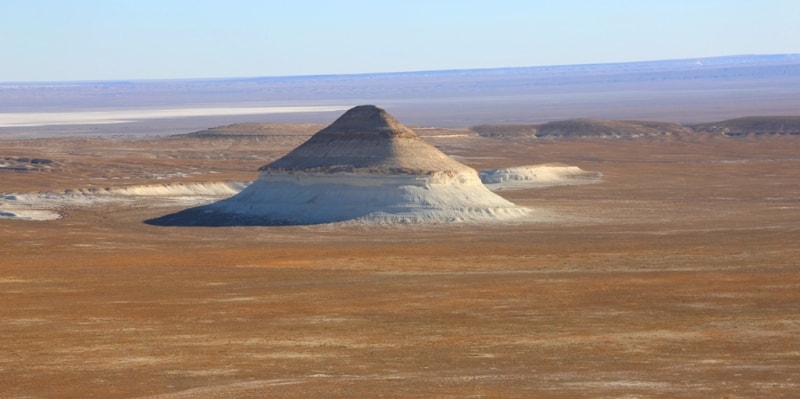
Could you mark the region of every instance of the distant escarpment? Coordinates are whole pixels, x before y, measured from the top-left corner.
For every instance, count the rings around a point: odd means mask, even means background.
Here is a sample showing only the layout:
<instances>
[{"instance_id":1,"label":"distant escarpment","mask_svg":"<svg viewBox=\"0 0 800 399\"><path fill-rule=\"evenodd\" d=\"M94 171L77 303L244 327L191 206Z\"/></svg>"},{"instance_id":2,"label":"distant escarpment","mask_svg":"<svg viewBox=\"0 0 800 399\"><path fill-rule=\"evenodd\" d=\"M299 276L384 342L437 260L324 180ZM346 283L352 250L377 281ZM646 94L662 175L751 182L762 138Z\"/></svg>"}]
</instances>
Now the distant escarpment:
<instances>
[{"instance_id":1,"label":"distant escarpment","mask_svg":"<svg viewBox=\"0 0 800 399\"><path fill-rule=\"evenodd\" d=\"M703 132L721 134L728 136L771 135L800 135L800 116L752 116L727 120L719 122L700 124L692 126L696 132Z\"/></svg>"},{"instance_id":2,"label":"distant escarpment","mask_svg":"<svg viewBox=\"0 0 800 399\"><path fill-rule=\"evenodd\" d=\"M689 125L675 123L652 121L623 120L579 119L556 121L540 124L491 124L474 126L469 128L483 137L508 138L532 137L539 138L580 139L603 138L628 138L702 134L714 134L728 136L771 135L800 135L800 116L751 116L717 122Z\"/></svg>"},{"instance_id":3,"label":"distant escarpment","mask_svg":"<svg viewBox=\"0 0 800 399\"><path fill-rule=\"evenodd\" d=\"M520 137L555 138L573 139L578 138L630 138L692 133L693 131L690 127L675 123L647 121L623 120L579 119L572 119L568 120L556 121L537 125L530 124L520 125L482 125L471 128L482 136L493 137Z\"/></svg>"}]
</instances>

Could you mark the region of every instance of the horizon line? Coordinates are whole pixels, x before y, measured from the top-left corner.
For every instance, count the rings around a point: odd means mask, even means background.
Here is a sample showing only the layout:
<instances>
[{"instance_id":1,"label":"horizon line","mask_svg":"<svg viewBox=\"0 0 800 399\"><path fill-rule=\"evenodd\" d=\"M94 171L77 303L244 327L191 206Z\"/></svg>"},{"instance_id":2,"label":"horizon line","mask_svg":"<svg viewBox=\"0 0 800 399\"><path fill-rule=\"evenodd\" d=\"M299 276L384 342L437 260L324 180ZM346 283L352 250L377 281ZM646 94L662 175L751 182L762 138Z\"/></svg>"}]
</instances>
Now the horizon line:
<instances>
[{"instance_id":1,"label":"horizon line","mask_svg":"<svg viewBox=\"0 0 800 399\"><path fill-rule=\"evenodd\" d=\"M485 72L507 70L517 70L543 68L555 68L620 65L658 63L681 62L746 58L787 57L792 58L797 57L800 61L800 53L776 53L752 54L739 54L712 56L677 58L657 59L630 61L587 63L516 66L467 68L409 70L401 71L360 72L350 73L330 73L295 75L264 75L242 76L212 77L164 78L123 78L101 79L51 80L0 81L0 86L21 85L38 85L55 84L59 85L76 84L101 83L140 82L210 81L266 79L319 78L351 77L385 75L406 75L430 73L475 72Z\"/></svg>"}]
</instances>

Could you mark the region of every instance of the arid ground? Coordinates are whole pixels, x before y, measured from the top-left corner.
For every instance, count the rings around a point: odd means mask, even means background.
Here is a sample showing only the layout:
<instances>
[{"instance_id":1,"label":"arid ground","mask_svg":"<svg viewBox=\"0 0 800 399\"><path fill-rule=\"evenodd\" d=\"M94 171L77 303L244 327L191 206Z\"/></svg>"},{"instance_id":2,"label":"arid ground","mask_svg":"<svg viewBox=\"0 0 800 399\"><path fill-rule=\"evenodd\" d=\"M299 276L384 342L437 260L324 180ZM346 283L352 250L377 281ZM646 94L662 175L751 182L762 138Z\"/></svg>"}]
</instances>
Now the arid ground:
<instances>
[{"instance_id":1,"label":"arid ground","mask_svg":"<svg viewBox=\"0 0 800 399\"><path fill-rule=\"evenodd\" d=\"M280 398L284 397L729 398L792 398L800 388L800 136L725 137L711 134L624 139L576 139L488 138L457 132L428 139L444 152L477 169L558 162L604 173L598 184L500 192L505 198L550 216L546 222L493 225L245 227L213 228L155 227L142 222L182 208L155 200L65 207L58 221L0 220L0 398ZM289 151L308 136L294 134L270 137L128 139L74 138L1 141L2 156L50 159L54 163L24 171L0 170L0 193L18 193L189 181L255 180L258 167Z\"/></svg>"}]
</instances>

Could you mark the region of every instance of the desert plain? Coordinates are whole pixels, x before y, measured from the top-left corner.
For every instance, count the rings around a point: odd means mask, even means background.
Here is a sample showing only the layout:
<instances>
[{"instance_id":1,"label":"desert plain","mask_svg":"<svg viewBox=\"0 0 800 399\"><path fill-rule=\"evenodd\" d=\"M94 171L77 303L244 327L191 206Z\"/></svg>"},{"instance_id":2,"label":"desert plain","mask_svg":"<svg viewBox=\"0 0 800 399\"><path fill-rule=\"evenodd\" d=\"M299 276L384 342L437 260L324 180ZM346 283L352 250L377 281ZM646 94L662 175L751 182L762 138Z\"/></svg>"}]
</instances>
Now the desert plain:
<instances>
[{"instance_id":1,"label":"desert plain","mask_svg":"<svg viewBox=\"0 0 800 399\"><path fill-rule=\"evenodd\" d=\"M0 374L0 398L296 398L319 397L450 398L795 398L800 390L800 125L797 117L736 120L731 131L712 122L746 116L797 115L800 57L780 55L622 64L291 78L19 84L0 84ZM595 183L496 191L504 198L533 211L530 219L498 223L452 223L379 225L349 222L303 226L172 227L148 225L145 221L226 196L224 188L257 179L258 168L283 156L336 118L335 110L366 103L381 105L446 154L477 170L557 163L602 175ZM576 121L550 125L549 136L534 135L529 125L581 117L611 120L652 120L660 123ZM710 123L702 132L684 127L694 123Z\"/></svg>"},{"instance_id":2,"label":"desert plain","mask_svg":"<svg viewBox=\"0 0 800 399\"><path fill-rule=\"evenodd\" d=\"M603 173L599 183L497 192L541 216L537 222L377 226L344 223L286 227L160 227L142 221L185 208L183 203L150 197L134 201L71 205L57 209L61 218L45 221L0 219L0 398L171 398L352 397L723 398L794 397L800 389L800 178L800 136L793 135L726 136L717 134L681 134L644 137L539 139L523 136L483 137L467 129L416 129L443 152L476 169L557 162ZM146 138L85 138L14 139L2 141L3 157L49 159L54 163L24 171L0 170L3 193L60 192L67 190L199 182L246 181L257 178L257 169L303 142L319 126L302 125L280 134Z\"/></svg>"}]
</instances>

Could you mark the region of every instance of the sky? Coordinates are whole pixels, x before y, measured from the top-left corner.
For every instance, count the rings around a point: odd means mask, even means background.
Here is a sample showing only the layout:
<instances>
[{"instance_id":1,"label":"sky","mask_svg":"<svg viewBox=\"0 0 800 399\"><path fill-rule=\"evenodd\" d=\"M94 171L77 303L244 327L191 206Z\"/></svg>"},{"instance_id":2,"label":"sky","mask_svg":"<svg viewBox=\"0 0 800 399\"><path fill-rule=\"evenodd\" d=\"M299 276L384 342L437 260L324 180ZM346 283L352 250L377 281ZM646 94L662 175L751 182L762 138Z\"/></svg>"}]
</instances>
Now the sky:
<instances>
[{"instance_id":1,"label":"sky","mask_svg":"<svg viewBox=\"0 0 800 399\"><path fill-rule=\"evenodd\" d=\"M314 75L604 63L732 55L800 53L800 0L483 0L329 0L0 0L0 82L201 78Z\"/></svg>"}]
</instances>

